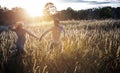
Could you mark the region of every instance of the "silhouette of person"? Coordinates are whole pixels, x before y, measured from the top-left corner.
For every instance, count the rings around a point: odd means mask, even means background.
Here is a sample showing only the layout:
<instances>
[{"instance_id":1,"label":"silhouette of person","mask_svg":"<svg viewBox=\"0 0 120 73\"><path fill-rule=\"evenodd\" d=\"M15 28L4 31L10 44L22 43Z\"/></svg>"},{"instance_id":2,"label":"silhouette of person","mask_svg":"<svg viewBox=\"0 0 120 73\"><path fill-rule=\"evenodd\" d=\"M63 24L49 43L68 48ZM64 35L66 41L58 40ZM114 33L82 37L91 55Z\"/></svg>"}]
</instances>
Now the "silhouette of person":
<instances>
[{"instance_id":1,"label":"silhouette of person","mask_svg":"<svg viewBox=\"0 0 120 73\"><path fill-rule=\"evenodd\" d=\"M37 39L40 39L35 35L33 34L29 31L24 28L23 27L24 23L22 22L18 22L15 24L16 25L11 28L15 33L16 31L17 36L18 36L16 44L16 48L20 53L24 53L24 46L26 39L26 34L28 34L33 37Z\"/></svg>"},{"instance_id":2,"label":"silhouette of person","mask_svg":"<svg viewBox=\"0 0 120 73\"><path fill-rule=\"evenodd\" d=\"M15 50L16 48L16 54L14 56L10 57L10 58L4 65L4 72L7 73L24 73L23 58L25 56L25 52L24 47L26 39L25 36L26 38L26 34L30 34L29 35L34 37L38 39L40 39L38 37L30 32L24 28L23 27L24 23L22 22L16 22L16 24L8 28L11 30L15 32L17 36L17 39L15 44L16 46Z\"/></svg>"},{"instance_id":3,"label":"silhouette of person","mask_svg":"<svg viewBox=\"0 0 120 73\"><path fill-rule=\"evenodd\" d=\"M49 29L48 29L42 33L41 38L40 36L40 41L47 33L51 32L51 36L50 45L50 49L52 49L56 48L61 50L62 52L62 47L60 39L61 39L61 33L64 32L65 33L63 26L59 25L59 20L60 19L54 18L54 26Z\"/></svg>"}]
</instances>

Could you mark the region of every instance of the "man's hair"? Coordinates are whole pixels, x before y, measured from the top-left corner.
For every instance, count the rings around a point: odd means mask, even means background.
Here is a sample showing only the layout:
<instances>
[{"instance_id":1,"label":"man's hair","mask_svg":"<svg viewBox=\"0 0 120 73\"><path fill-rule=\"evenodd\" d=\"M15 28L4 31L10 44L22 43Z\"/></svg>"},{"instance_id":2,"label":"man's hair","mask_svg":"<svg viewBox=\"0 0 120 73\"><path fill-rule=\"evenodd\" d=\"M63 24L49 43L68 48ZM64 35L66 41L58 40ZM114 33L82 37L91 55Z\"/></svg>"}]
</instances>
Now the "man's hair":
<instances>
[{"instance_id":1,"label":"man's hair","mask_svg":"<svg viewBox=\"0 0 120 73\"><path fill-rule=\"evenodd\" d=\"M23 27L24 23L21 21L17 22L16 22L15 26L16 28Z\"/></svg>"}]
</instances>

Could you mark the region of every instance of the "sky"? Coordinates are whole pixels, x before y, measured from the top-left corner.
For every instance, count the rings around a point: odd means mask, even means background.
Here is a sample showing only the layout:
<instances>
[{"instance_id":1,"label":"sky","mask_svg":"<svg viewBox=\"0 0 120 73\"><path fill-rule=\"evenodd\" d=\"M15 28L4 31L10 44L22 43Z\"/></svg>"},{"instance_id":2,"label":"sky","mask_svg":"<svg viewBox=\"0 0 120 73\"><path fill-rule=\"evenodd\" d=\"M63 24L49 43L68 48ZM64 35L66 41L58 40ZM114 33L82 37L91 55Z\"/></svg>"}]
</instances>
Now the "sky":
<instances>
[{"instance_id":1,"label":"sky","mask_svg":"<svg viewBox=\"0 0 120 73\"><path fill-rule=\"evenodd\" d=\"M120 7L120 0L0 0L0 3L1 7L6 7L10 9L14 8L15 7L20 7L26 9L26 12L27 10L30 15L31 13L31 16L40 16L44 13L42 13L44 6L47 2L51 2L54 3L54 4L57 8L58 11L66 9L69 7L70 7L75 10L87 9L91 8L95 8L107 6L116 7Z\"/></svg>"}]
</instances>

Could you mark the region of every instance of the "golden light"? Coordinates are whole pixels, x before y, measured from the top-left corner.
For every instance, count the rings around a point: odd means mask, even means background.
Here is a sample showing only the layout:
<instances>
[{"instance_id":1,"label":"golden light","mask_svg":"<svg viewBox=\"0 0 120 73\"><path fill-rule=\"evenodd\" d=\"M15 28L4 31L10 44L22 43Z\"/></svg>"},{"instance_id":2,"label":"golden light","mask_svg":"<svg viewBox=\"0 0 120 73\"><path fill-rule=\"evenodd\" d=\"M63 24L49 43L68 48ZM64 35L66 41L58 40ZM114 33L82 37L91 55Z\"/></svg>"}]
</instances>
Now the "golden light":
<instances>
[{"instance_id":1,"label":"golden light","mask_svg":"<svg viewBox=\"0 0 120 73\"><path fill-rule=\"evenodd\" d=\"M15 0L12 2L10 1L9 0L7 5L10 7L15 7L15 6L24 8L30 16L34 17L38 16L42 16L43 15L43 11L44 7L47 2L52 2L56 4L56 3L60 3L56 1L59 1L57 0Z\"/></svg>"},{"instance_id":2,"label":"golden light","mask_svg":"<svg viewBox=\"0 0 120 73\"><path fill-rule=\"evenodd\" d=\"M36 9L34 8L27 7L29 8L26 8L28 14L33 17L42 16L43 14L42 8L41 10L39 7L39 11L36 7Z\"/></svg>"},{"instance_id":3,"label":"golden light","mask_svg":"<svg viewBox=\"0 0 120 73\"><path fill-rule=\"evenodd\" d=\"M34 0L36 1L32 0L27 1L29 0L23 2L25 2L24 5L23 3L21 7L25 8L25 9L29 15L33 17L42 16L43 14L43 9L45 4L42 2L38 0Z\"/></svg>"},{"instance_id":4,"label":"golden light","mask_svg":"<svg viewBox=\"0 0 120 73\"><path fill-rule=\"evenodd\" d=\"M49 2L53 2L53 4L56 3L60 3L56 1L58 0L46 0L48 1L44 0L28 0L30 1L27 0L26 3L24 3L23 7L26 9L30 16L34 17L38 16L42 16L43 15L43 11L45 4ZM51 9L53 10L55 9ZM52 11L52 12L53 12L54 11Z\"/></svg>"}]
</instances>

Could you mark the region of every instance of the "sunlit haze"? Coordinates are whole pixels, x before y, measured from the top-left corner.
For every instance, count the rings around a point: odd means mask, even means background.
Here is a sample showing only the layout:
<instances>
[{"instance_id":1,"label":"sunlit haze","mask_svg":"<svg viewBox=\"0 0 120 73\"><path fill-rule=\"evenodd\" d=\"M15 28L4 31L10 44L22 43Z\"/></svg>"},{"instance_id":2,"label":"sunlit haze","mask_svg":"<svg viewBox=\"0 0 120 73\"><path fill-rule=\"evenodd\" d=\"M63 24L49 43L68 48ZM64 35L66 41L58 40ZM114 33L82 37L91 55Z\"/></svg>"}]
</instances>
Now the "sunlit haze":
<instances>
[{"instance_id":1,"label":"sunlit haze","mask_svg":"<svg viewBox=\"0 0 120 73\"><path fill-rule=\"evenodd\" d=\"M78 10L91 8L100 7L109 6L116 7L120 7L120 1L118 0L0 0L0 4L2 7L6 7L12 9L10 8L19 7L26 9L26 10L31 16L36 17L34 16L39 16L43 15L43 11L44 5L48 2L53 2L55 6L56 6L58 11L63 10L69 7L73 8L74 10Z\"/></svg>"}]
</instances>

